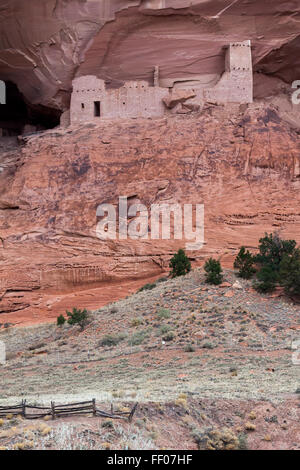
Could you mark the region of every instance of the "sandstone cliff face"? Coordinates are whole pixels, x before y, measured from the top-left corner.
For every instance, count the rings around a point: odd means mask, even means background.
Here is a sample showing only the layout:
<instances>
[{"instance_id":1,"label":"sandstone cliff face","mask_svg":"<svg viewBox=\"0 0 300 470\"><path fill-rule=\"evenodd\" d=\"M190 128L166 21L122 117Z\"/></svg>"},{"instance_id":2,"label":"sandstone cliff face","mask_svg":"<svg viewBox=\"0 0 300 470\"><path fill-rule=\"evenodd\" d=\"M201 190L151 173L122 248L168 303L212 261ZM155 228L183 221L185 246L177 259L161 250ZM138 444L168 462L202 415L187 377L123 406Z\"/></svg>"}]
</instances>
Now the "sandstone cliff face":
<instances>
[{"instance_id":1,"label":"sandstone cliff face","mask_svg":"<svg viewBox=\"0 0 300 470\"><path fill-rule=\"evenodd\" d=\"M190 254L197 265L210 255L219 256L225 264L230 265L240 246L256 247L259 237L266 231L279 230L282 236L295 238L300 243L300 167L298 134L279 118L275 110L255 104L247 108L225 109L221 107L208 108L201 115L181 116L158 120L137 120L101 123L98 127L91 125L66 130L49 131L31 138L20 151L2 153L0 164L0 310L2 320L7 312L44 314L48 307L49 295L67 294L82 289L101 288L109 301L108 282L150 277L160 275L168 266L168 260L175 250L185 245L184 241L149 240L101 241L96 236L96 209L99 204L108 202L117 205L119 195L125 195L132 201L139 201L149 207L154 202L205 203L205 248ZM94 307L101 305L101 295L94 298ZM57 308L51 315L57 316Z\"/></svg>"},{"instance_id":2,"label":"sandstone cliff face","mask_svg":"<svg viewBox=\"0 0 300 470\"><path fill-rule=\"evenodd\" d=\"M28 104L64 111L69 107L72 79L88 74L96 75L116 88L126 80L153 80L153 67L159 66L163 86L200 80L205 84L216 83L224 70L224 45L232 41L252 39L255 98L262 99L275 94L270 103L232 109L208 107L200 114L157 120L102 122L98 127L88 125L66 131L59 129L33 137L22 149L0 151L0 305L1 321L11 314L14 321L18 315L39 316L50 309L49 318L58 315L57 299L66 298L62 311L71 304L96 307L112 298L111 284L155 276L163 272L172 253L185 243L170 241L100 241L96 236L96 207L103 202L117 203L119 195L127 195L134 202L141 202L148 207L154 202L205 203L205 248L192 254L196 264L213 253L229 265L241 243L254 248L261 234L267 231L280 230L283 236L299 239L299 196L300 172L298 135L299 113L281 93L290 94L290 82L300 78L299 2L276 0L253 1L225 0L29 0L0 0L0 78L18 86ZM92 302L82 295L76 299L76 290L96 288Z\"/></svg>"},{"instance_id":3,"label":"sandstone cliff face","mask_svg":"<svg viewBox=\"0 0 300 470\"><path fill-rule=\"evenodd\" d=\"M212 80L223 72L224 62L223 46L231 41L251 39L254 47L253 52L255 70L278 77L288 82L298 79L300 75L299 50L300 46L299 25L300 6L298 1L266 0L262 1L256 0L245 2L237 0L50 0L0 0L0 79L15 83L29 103L64 110L69 106L72 79L76 76L93 73L117 86L125 80L134 79L151 80L154 65L160 65L162 78L168 81L192 80L200 75L207 75L207 80Z\"/></svg>"}]
</instances>

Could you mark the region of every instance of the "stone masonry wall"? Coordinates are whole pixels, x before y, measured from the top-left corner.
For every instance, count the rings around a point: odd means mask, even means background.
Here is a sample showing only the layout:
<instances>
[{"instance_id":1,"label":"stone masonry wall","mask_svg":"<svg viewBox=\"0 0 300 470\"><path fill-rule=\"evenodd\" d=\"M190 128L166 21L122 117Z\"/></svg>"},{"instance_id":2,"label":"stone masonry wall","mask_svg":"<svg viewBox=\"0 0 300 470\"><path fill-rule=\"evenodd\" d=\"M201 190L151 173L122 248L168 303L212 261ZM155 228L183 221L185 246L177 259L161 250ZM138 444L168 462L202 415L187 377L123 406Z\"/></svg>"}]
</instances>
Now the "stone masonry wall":
<instances>
[{"instance_id":1,"label":"stone masonry wall","mask_svg":"<svg viewBox=\"0 0 300 470\"><path fill-rule=\"evenodd\" d=\"M128 81L121 87L117 89L106 89L105 82L94 76L84 76L77 78L73 81L73 89L70 114L72 124L87 122L97 122L102 118L107 119L138 118L150 118L161 117L168 112L163 102L170 97L168 88L159 87L159 70L156 66L154 76L155 86L151 86L145 81ZM182 103L201 106L206 102L212 102L217 104L236 103L253 103L253 76L251 46L251 41L230 43L226 52L225 65L225 71L218 83L214 86L206 88L201 85L193 84L194 98L181 98Z\"/></svg>"},{"instance_id":2,"label":"stone masonry wall","mask_svg":"<svg viewBox=\"0 0 300 470\"><path fill-rule=\"evenodd\" d=\"M102 118L110 119L147 117L160 117L164 115L165 109L162 99L168 95L168 90L160 87L150 87L146 81L127 82L122 88L106 90L105 82L93 76L84 76L73 80L73 90L71 102L71 123L74 124L82 122L97 122ZM100 102L100 115L95 115L95 103Z\"/></svg>"},{"instance_id":3,"label":"stone masonry wall","mask_svg":"<svg viewBox=\"0 0 300 470\"><path fill-rule=\"evenodd\" d=\"M245 42L231 43L227 49L225 62L226 68L225 72L218 83L215 87L204 91L204 101L213 102L217 104L232 103L253 103L253 69L252 64L251 41L243 41Z\"/></svg>"}]
</instances>

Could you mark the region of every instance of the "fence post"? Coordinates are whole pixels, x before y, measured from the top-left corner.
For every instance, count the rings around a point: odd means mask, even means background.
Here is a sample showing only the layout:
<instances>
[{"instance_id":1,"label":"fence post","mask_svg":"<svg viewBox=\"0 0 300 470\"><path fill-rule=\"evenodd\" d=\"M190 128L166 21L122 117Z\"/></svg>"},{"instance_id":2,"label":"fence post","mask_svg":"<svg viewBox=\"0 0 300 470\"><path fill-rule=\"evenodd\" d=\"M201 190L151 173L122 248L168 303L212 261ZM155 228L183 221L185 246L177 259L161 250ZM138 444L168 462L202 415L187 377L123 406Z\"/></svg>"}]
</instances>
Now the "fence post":
<instances>
[{"instance_id":1,"label":"fence post","mask_svg":"<svg viewBox=\"0 0 300 470\"><path fill-rule=\"evenodd\" d=\"M138 403L136 403L133 407L129 415L128 420L130 422L131 422L138 406Z\"/></svg>"},{"instance_id":2,"label":"fence post","mask_svg":"<svg viewBox=\"0 0 300 470\"><path fill-rule=\"evenodd\" d=\"M26 400L22 400L22 415L25 419L26 417Z\"/></svg>"},{"instance_id":3,"label":"fence post","mask_svg":"<svg viewBox=\"0 0 300 470\"><path fill-rule=\"evenodd\" d=\"M114 412L113 407L113 403L111 403L111 413L113 416Z\"/></svg>"},{"instance_id":4,"label":"fence post","mask_svg":"<svg viewBox=\"0 0 300 470\"><path fill-rule=\"evenodd\" d=\"M52 420L56 419L55 418L55 403L51 401L51 406Z\"/></svg>"},{"instance_id":5,"label":"fence post","mask_svg":"<svg viewBox=\"0 0 300 470\"><path fill-rule=\"evenodd\" d=\"M96 416L96 400L94 399L92 400L93 410L93 416Z\"/></svg>"}]
</instances>

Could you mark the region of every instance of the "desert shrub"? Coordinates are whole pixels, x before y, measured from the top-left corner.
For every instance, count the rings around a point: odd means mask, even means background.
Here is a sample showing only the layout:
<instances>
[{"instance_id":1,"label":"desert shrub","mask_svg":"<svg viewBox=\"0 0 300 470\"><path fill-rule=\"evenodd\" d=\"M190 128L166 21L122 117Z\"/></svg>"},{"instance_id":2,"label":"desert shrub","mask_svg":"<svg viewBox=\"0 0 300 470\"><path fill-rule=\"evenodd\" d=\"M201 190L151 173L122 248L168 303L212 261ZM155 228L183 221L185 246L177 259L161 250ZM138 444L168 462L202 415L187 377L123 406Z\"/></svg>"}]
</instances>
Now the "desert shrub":
<instances>
[{"instance_id":1,"label":"desert shrub","mask_svg":"<svg viewBox=\"0 0 300 470\"><path fill-rule=\"evenodd\" d=\"M300 296L300 249L295 249L291 256L285 255L281 262L279 275L281 284L283 285L287 294L292 296L296 296L296 297Z\"/></svg>"},{"instance_id":2,"label":"desert shrub","mask_svg":"<svg viewBox=\"0 0 300 470\"><path fill-rule=\"evenodd\" d=\"M163 340L167 342L172 341L175 337L174 333L171 331L167 333L162 337Z\"/></svg>"},{"instance_id":3,"label":"desert shrub","mask_svg":"<svg viewBox=\"0 0 300 470\"><path fill-rule=\"evenodd\" d=\"M296 248L296 240L282 240L277 233L271 234L266 233L264 237L260 239L259 252L255 259L260 266L260 268L257 274L257 280L254 284L254 286L258 291L263 293L270 292L279 284L284 286L287 293L291 295L300 295L300 282L299 278L300 270L300 258L299 249Z\"/></svg>"},{"instance_id":4,"label":"desert shrub","mask_svg":"<svg viewBox=\"0 0 300 470\"><path fill-rule=\"evenodd\" d=\"M64 316L62 315L61 315L57 317L57 326L61 326L65 324L66 320Z\"/></svg>"},{"instance_id":5,"label":"desert shrub","mask_svg":"<svg viewBox=\"0 0 300 470\"><path fill-rule=\"evenodd\" d=\"M79 325L82 331L87 326L88 322L88 313L86 309L82 310L81 309L73 308L72 312L67 311L68 321L69 325Z\"/></svg>"},{"instance_id":6,"label":"desert shrub","mask_svg":"<svg viewBox=\"0 0 300 470\"><path fill-rule=\"evenodd\" d=\"M204 269L206 273L206 282L210 284L218 285L222 283L223 279L222 270L221 266L220 261L210 258L205 264Z\"/></svg>"},{"instance_id":7,"label":"desert shrub","mask_svg":"<svg viewBox=\"0 0 300 470\"><path fill-rule=\"evenodd\" d=\"M187 352L194 352L195 350L195 349L190 343L189 345L187 345L184 347L184 351Z\"/></svg>"},{"instance_id":8,"label":"desert shrub","mask_svg":"<svg viewBox=\"0 0 300 470\"><path fill-rule=\"evenodd\" d=\"M257 274L257 280L254 284L255 289L259 292L264 293L271 292L275 289L278 279L278 274L272 267L267 265L268 266L263 266Z\"/></svg>"},{"instance_id":9,"label":"desert shrub","mask_svg":"<svg viewBox=\"0 0 300 470\"><path fill-rule=\"evenodd\" d=\"M161 336L169 332L171 328L169 325L163 325L159 327L158 331L158 335Z\"/></svg>"},{"instance_id":10,"label":"desert shrub","mask_svg":"<svg viewBox=\"0 0 300 470\"><path fill-rule=\"evenodd\" d=\"M156 287L156 283L148 283L146 284L139 289L138 292L141 292L154 289Z\"/></svg>"},{"instance_id":11,"label":"desert shrub","mask_svg":"<svg viewBox=\"0 0 300 470\"><path fill-rule=\"evenodd\" d=\"M159 278L156 282L156 284L163 283L161 282L166 282L168 279L168 277L163 277Z\"/></svg>"},{"instance_id":12,"label":"desert shrub","mask_svg":"<svg viewBox=\"0 0 300 470\"><path fill-rule=\"evenodd\" d=\"M256 430L256 425L250 422L246 422L245 426L245 430L247 431L251 431L252 432Z\"/></svg>"},{"instance_id":13,"label":"desert shrub","mask_svg":"<svg viewBox=\"0 0 300 470\"><path fill-rule=\"evenodd\" d=\"M138 331L131 336L128 342L128 344L132 346L136 346L142 344L149 335L147 330L140 330L142 331Z\"/></svg>"},{"instance_id":14,"label":"desert shrub","mask_svg":"<svg viewBox=\"0 0 300 470\"><path fill-rule=\"evenodd\" d=\"M157 315L158 319L162 320L163 319L169 319L171 315L170 314L169 310L164 308L162 308L158 311Z\"/></svg>"},{"instance_id":15,"label":"desert shrub","mask_svg":"<svg viewBox=\"0 0 300 470\"><path fill-rule=\"evenodd\" d=\"M154 289L159 284L168 280L168 277L164 277L157 279L156 282L152 283L148 283L141 287L137 292L141 292Z\"/></svg>"},{"instance_id":16,"label":"desert shrub","mask_svg":"<svg viewBox=\"0 0 300 470\"><path fill-rule=\"evenodd\" d=\"M209 342L203 342L201 345L202 348L207 349L214 349L215 347L213 343Z\"/></svg>"},{"instance_id":17,"label":"desert shrub","mask_svg":"<svg viewBox=\"0 0 300 470\"><path fill-rule=\"evenodd\" d=\"M256 271L255 267L254 269L255 258L251 253L250 251L246 250L247 249L243 246L240 250L235 260L234 264L234 268L238 270L238 274L241 278L246 279L250 279Z\"/></svg>"},{"instance_id":18,"label":"desert shrub","mask_svg":"<svg viewBox=\"0 0 300 470\"><path fill-rule=\"evenodd\" d=\"M110 347L118 346L117 345L126 338L126 334L122 333L121 333L117 335L106 335L100 340L99 345L99 346L103 347L107 346Z\"/></svg>"},{"instance_id":19,"label":"desert shrub","mask_svg":"<svg viewBox=\"0 0 300 470\"><path fill-rule=\"evenodd\" d=\"M114 429L114 425L112 420L106 419L108 420L103 421L101 425L102 428Z\"/></svg>"},{"instance_id":20,"label":"desert shrub","mask_svg":"<svg viewBox=\"0 0 300 470\"><path fill-rule=\"evenodd\" d=\"M31 351L32 351L43 348L47 345L46 344L45 342L38 342L28 347L28 350Z\"/></svg>"},{"instance_id":21,"label":"desert shrub","mask_svg":"<svg viewBox=\"0 0 300 470\"><path fill-rule=\"evenodd\" d=\"M192 433L192 436L197 444L199 450L240 450L240 442L238 436L236 436L232 430L227 428L222 429L210 429L205 431L194 429Z\"/></svg>"},{"instance_id":22,"label":"desert shrub","mask_svg":"<svg viewBox=\"0 0 300 470\"><path fill-rule=\"evenodd\" d=\"M140 318L133 318L135 319L131 320L130 326L133 327L137 327L143 324L143 320Z\"/></svg>"},{"instance_id":23,"label":"desert shrub","mask_svg":"<svg viewBox=\"0 0 300 470\"><path fill-rule=\"evenodd\" d=\"M191 271L191 263L189 259L186 255L183 249L179 249L178 251L173 257L170 261L169 267L172 268L171 273L170 272L172 278L184 275Z\"/></svg>"},{"instance_id":24,"label":"desert shrub","mask_svg":"<svg viewBox=\"0 0 300 470\"><path fill-rule=\"evenodd\" d=\"M285 240L281 239L277 233L271 234L266 233L264 237L259 240L259 253L256 257L256 261L263 266L268 266L274 271L278 273L280 269L280 264L284 257L292 255L294 253L296 246L296 240Z\"/></svg>"},{"instance_id":25,"label":"desert shrub","mask_svg":"<svg viewBox=\"0 0 300 470\"><path fill-rule=\"evenodd\" d=\"M243 433L241 433L238 435L239 445L239 450L246 450L248 449L247 436L248 438L247 434Z\"/></svg>"}]
</instances>

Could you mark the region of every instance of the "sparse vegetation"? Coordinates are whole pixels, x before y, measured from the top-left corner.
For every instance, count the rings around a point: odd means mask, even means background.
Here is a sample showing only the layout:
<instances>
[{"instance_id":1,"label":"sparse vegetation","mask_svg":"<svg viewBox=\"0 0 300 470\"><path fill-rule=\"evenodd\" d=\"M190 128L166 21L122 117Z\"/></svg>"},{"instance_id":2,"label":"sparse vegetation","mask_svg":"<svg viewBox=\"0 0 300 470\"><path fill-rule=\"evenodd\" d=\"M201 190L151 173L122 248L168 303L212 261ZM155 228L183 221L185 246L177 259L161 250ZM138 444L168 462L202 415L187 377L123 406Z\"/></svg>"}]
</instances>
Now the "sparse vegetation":
<instances>
[{"instance_id":1,"label":"sparse vegetation","mask_svg":"<svg viewBox=\"0 0 300 470\"><path fill-rule=\"evenodd\" d=\"M138 331L131 336L128 342L128 344L132 346L136 346L142 344L148 336L149 334L147 330L141 330L139 331Z\"/></svg>"},{"instance_id":2,"label":"sparse vegetation","mask_svg":"<svg viewBox=\"0 0 300 470\"><path fill-rule=\"evenodd\" d=\"M137 418L140 424L120 421L120 426L124 426L124 439L118 431L119 422L113 421L114 429L104 420L89 418L88 422L71 422L74 427L62 440L55 430L65 423L57 421L51 431L29 431L0 438L0 447L12 447L18 443L34 441L34 447L107 448L113 449L135 444L130 436L144 432L143 439L151 437L153 448L165 447L165 432L172 433L173 443L196 447L190 433L193 428L205 436L200 448L253 448L254 442L261 447L277 446L281 435L293 446L289 437L297 428L296 413L299 395L294 394L299 384L291 364L290 351L285 349L288 340L292 338L298 308L277 298L263 298L249 287L252 283L244 281L242 290L231 287L236 281L235 273L226 269L226 283L222 289L213 285L205 286L205 273L199 268L188 275L168 280L165 284L157 284L156 289L103 307L93 314L93 319L81 335L77 328L59 329L54 325L0 332L8 341L8 354L14 353L14 358L3 366L1 404L11 396L20 397L24 392L32 396L47 395L54 386L55 392L50 398L59 403L63 396L73 394L79 402L93 397L93 391L103 394L105 402L103 409L109 410L111 400L115 411L121 411L137 400L139 404ZM19 427L15 417L8 421L5 415L0 431L6 433L13 427ZM226 436L222 430L223 422L238 440ZM275 413L278 418L276 434L271 429L275 422ZM256 426L254 431L244 428L248 422ZM263 440L268 433L272 436L271 444ZM225 297L226 292L234 292L233 297ZM294 412L285 415L287 407ZM264 349L273 354L261 354ZM285 396L281 401L277 403L276 398ZM22 424L27 428L33 423Z\"/></svg>"}]
</instances>

